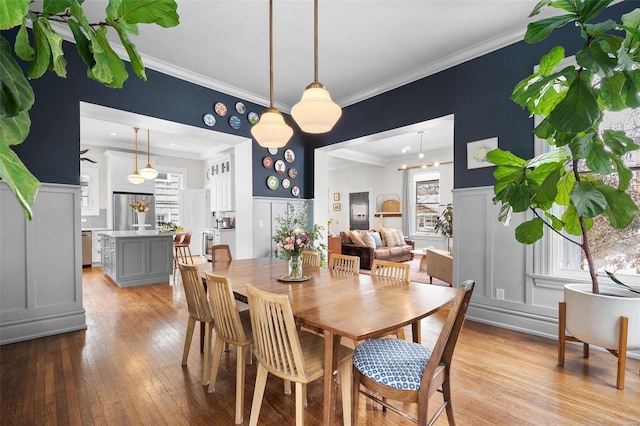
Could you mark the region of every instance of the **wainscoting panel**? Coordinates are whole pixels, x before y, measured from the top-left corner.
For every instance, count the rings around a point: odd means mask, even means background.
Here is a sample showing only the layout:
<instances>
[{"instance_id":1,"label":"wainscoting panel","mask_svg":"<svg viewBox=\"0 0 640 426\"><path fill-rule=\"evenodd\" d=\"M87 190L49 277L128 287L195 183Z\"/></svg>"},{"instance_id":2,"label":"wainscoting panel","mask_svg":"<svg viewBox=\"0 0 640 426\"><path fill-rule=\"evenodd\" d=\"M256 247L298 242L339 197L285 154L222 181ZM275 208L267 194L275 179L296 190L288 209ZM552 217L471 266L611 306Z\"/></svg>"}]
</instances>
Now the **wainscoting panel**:
<instances>
[{"instance_id":1,"label":"wainscoting panel","mask_svg":"<svg viewBox=\"0 0 640 426\"><path fill-rule=\"evenodd\" d=\"M82 302L81 252L79 187L66 185L42 184L33 207L34 215L32 222L26 219L13 194L4 183L0 181L0 344L9 343L86 328L86 320Z\"/></svg>"},{"instance_id":2,"label":"wainscoting panel","mask_svg":"<svg viewBox=\"0 0 640 426\"><path fill-rule=\"evenodd\" d=\"M454 282L461 282L467 279L476 279L477 285L468 315L473 320L554 338L557 334L557 311L558 301L562 299L562 287L536 287L529 275L531 271L533 251L531 247L522 245L515 240L514 231L519 221L523 220L522 215L515 215L510 225L506 227L497 220L499 207L493 204L493 187L480 187L454 190Z\"/></svg>"}]
</instances>

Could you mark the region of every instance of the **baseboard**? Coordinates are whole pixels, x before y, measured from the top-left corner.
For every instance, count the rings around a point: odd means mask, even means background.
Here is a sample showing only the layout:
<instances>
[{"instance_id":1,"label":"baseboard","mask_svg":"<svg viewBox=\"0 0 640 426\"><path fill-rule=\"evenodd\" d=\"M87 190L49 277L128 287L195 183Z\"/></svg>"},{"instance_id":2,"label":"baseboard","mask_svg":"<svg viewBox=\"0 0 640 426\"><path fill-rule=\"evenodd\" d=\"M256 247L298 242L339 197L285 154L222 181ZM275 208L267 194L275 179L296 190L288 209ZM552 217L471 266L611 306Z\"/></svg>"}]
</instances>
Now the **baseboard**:
<instances>
[{"instance_id":1,"label":"baseboard","mask_svg":"<svg viewBox=\"0 0 640 426\"><path fill-rule=\"evenodd\" d=\"M86 329L86 317L84 308L76 311L68 311L58 315L51 315L40 317L31 318L9 322L3 322L0 328L0 345L14 343L58 334Z\"/></svg>"}]
</instances>

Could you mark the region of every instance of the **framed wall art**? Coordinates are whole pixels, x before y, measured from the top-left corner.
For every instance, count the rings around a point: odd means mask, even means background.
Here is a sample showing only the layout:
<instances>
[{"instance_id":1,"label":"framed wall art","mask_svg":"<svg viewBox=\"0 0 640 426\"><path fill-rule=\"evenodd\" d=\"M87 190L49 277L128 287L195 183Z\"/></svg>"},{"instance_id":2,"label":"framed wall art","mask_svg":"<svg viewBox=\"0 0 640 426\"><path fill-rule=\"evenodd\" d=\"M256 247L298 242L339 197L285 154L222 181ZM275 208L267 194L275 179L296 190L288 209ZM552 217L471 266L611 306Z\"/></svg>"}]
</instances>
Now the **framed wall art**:
<instances>
[{"instance_id":1,"label":"framed wall art","mask_svg":"<svg viewBox=\"0 0 640 426\"><path fill-rule=\"evenodd\" d=\"M486 139L467 143L467 169L472 169L488 167L494 166L486 160L486 154L490 151L498 147L498 137Z\"/></svg>"},{"instance_id":2,"label":"framed wall art","mask_svg":"<svg viewBox=\"0 0 640 426\"><path fill-rule=\"evenodd\" d=\"M340 211L341 209L341 204L339 203L333 203L333 211Z\"/></svg>"},{"instance_id":3,"label":"framed wall art","mask_svg":"<svg viewBox=\"0 0 640 426\"><path fill-rule=\"evenodd\" d=\"M336 201L340 201L340 193L334 193L333 196L333 200Z\"/></svg>"}]
</instances>

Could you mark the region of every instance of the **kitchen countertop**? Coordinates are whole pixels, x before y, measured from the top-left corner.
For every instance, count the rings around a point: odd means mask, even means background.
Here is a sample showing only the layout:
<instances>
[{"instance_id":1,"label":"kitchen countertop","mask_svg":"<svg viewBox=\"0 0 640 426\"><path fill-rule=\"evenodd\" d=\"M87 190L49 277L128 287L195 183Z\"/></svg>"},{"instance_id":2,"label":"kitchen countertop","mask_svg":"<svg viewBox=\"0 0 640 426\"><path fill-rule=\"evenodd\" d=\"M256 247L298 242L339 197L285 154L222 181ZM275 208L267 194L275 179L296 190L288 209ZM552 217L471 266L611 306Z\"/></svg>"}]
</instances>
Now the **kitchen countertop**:
<instances>
[{"instance_id":1,"label":"kitchen countertop","mask_svg":"<svg viewBox=\"0 0 640 426\"><path fill-rule=\"evenodd\" d=\"M173 237L174 232L160 232L156 230L150 230L143 233L139 233L136 231L105 231L99 232L99 235L103 235L116 238L131 237Z\"/></svg>"}]
</instances>

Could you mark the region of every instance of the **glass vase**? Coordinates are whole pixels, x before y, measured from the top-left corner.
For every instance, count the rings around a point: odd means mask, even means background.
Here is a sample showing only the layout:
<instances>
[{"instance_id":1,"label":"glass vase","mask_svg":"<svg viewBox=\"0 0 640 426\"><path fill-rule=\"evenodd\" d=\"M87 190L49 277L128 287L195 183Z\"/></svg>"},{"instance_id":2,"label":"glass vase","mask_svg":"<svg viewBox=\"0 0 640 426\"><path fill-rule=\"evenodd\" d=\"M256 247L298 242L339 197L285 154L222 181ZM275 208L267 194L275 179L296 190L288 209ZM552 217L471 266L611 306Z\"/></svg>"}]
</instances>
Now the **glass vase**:
<instances>
[{"instance_id":1,"label":"glass vase","mask_svg":"<svg viewBox=\"0 0 640 426\"><path fill-rule=\"evenodd\" d=\"M297 280L302 278L302 261L300 255L291 255L288 264L288 268L289 278L293 280Z\"/></svg>"}]
</instances>

